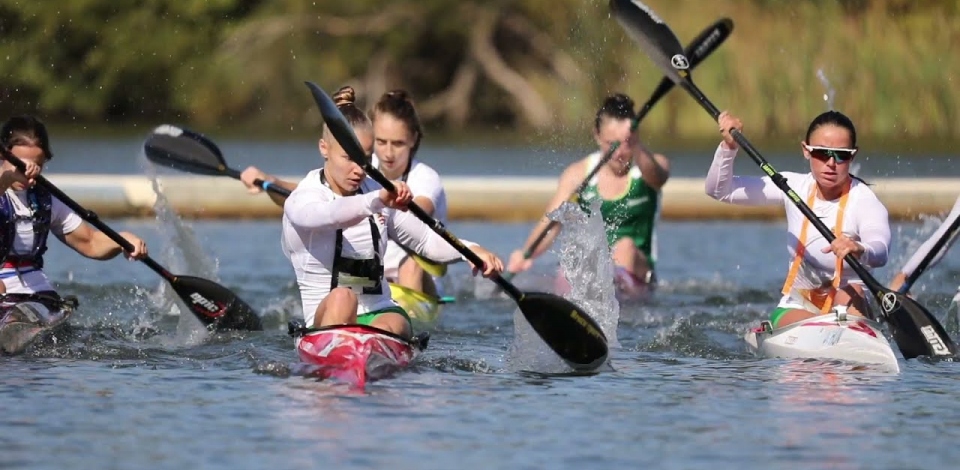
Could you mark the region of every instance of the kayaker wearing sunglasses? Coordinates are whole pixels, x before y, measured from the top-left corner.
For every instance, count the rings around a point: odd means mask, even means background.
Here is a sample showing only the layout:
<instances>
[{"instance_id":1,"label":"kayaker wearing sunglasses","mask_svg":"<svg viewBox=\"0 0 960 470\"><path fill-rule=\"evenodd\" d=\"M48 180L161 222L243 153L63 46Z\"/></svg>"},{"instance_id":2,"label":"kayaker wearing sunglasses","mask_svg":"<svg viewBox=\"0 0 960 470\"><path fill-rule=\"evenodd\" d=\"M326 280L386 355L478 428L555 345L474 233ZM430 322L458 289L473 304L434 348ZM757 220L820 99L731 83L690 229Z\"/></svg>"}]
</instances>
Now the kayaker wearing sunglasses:
<instances>
[{"instance_id":1,"label":"kayaker wearing sunglasses","mask_svg":"<svg viewBox=\"0 0 960 470\"><path fill-rule=\"evenodd\" d=\"M845 305L849 314L864 315L868 307L862 282L841 258L852 253L869 269L886 265L891 236L887 209L864 182L849 173L850 163L857 153L855 126L848 117L837 111L828 111L818 116L811 123L800 147L811 168L809 173L781 172L790 186L837 237L830 244L768 176L734 176L733 171L734 159L738 151L738 145L730 134L731 129L743 130L742 121L726 112L720 114L718 121L723 140L717 149L705 183L706 194L717 200L738 205L764 205L783 204L786 212L788 235L787 240L789 259L787 277L782 289L783 296L770 318L772 326L776 328L829 312L833 306Z\"/></svg>"}]
</instances>

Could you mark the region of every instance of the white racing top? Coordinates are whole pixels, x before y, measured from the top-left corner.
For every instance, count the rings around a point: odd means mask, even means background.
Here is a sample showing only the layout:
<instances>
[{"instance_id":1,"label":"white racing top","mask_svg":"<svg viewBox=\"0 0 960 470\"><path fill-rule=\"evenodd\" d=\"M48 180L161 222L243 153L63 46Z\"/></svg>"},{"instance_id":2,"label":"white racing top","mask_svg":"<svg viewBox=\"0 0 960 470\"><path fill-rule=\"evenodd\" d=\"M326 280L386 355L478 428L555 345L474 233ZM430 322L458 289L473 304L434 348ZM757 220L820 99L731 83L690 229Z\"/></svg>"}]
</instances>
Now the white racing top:
<instances>
[{"instance_id":1,"label":"white racing top","mask_svg":"<svg viewBox=\"0 0 960 470\"><path fill-rule=\"evenodd\" d=\"M806 218L794 204L773 182L770 177L750 176L734 176L733 165L737 150L728 150L721 144L717 150L705 181L706 194L719 201L743 205L762 205L783 204L786 211L788 264L795 258L802 225ZM879 267L886 264L891 237L887 210L868 186L860 181L853 179L843 220L843 232L866 249L859 260L867 267ZM821 249L830 245L814 227L810 226L807 231L804 258L795 283L797 288L811 288L820 286L834 278L837 258L832 252L822 253ZM811 173L781 172L790 186L802 199L815 189L816 181ZM816 198L812 210L826 226L832 228L836 226L839 200L827 201ZM840 287L853 283L862 283L851 268L845 262Z\"/></svg>"},{"instance_id":2,"label":"white racing top","mask_svg":"<svg viewBox=\"0 0 960 470\"><path fill-rule=\"evenodd\" d=\"M331 289L337 230L342 229L343 239L341 256L356 259L369 259L375 256L371 226L368 219L371 215L381 235L379 253L385 253L388 238L395 240L432 259L442 262L453 262L461 259L460 254L442 238L410 213L385 208L379 197L381 186L368 177L361 185L361 194L344 197L336 195L321 179L322 168L308 173L284 204L281 243L284 253L290 260L295 271L301 295L304 319L309 326L313 324L316 309ZM367 294L357 291L359 302L358 315L396 305L391 299L387 281L382 278L380 294ZM462 240L468 247L476 244Z\"/></svg>"},{"instance_id":3,"label":"white racing top","mask_svg":"<svg viewBox=\"0 0 960 470\"><path fill-rule=\"evenodd\" d=\"M430 200L434 206L434 217L445 224L447 220L448 212L446 194L438 173L431 167L415 158L411 162L410 172L406 175L406 182L414 197L424 197ZM391 239L388 243L384 259L385 277L394 282L397 278L400 264L407 255L397 242ZM378 161L374 155L374 166L378 166Z\"/></svg>"}]
</instances>

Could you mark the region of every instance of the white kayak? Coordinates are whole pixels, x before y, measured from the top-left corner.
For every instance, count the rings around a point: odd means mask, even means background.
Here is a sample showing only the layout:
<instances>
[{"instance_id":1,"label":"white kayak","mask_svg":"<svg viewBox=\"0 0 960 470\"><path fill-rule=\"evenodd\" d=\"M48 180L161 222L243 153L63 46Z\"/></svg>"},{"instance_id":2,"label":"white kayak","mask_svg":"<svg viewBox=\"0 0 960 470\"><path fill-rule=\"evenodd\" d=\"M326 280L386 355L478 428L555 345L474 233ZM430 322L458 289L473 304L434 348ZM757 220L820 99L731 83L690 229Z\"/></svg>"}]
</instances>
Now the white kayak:
<instances>
[{"instance_id":1,"label":"white kayak","mask_svg":"<svg viewBox=\"0 0 960 470\"><path fill-rule=\"evenodd\" d=\"M871 365L878 365L887 370L899 372L898 360L891 346L876 321L857 316L834 312L814 317L773 330L768 321L764 321L760 327L752 329L744 336L753 353L763 357L802 358L840 360Z\"/></svg>"}]
</instances>

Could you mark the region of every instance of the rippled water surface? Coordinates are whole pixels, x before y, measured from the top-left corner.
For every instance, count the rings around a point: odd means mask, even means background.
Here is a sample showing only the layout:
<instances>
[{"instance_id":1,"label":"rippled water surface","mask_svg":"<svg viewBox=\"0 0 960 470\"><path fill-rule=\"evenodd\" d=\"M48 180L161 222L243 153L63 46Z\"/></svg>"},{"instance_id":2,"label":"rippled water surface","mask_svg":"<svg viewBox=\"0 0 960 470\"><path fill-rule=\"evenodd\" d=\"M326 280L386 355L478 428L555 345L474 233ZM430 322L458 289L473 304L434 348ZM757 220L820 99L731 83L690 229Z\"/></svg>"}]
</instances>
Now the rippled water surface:
<instances>
[{"instance_id":1,"label":"rippled water surface","mask_svg":"<svg viewBox=\"0 0 960 470\"><path fill-rule=\"evenodd\" d=\"M263 313L266 332L204 335L191 318L179 318L155 275L141 264L118 260L100 263L81 258L54 241L48 256L49 271L62 293L79 295L82 304L68 331L17 356L0 359L0 468L334 468L464 469L469 468L935 468L955 465L960 455L954 443L960 435L960 367L950 362L902 361L899 375L833 363L756 359L747 352L741 336L773 307L787 265L781 224L745 222L663 223L660 230L660 289L650 304L616 306L596 314L604 321L620 316L609 369L590 376L553 375L556 361L529 333L510 300L490 296L490 281L472 279L463 264L452 268L448 290L458 300L444 309L442 323L412 368L357 392L346 385L290 374L297 360L284 325L299 306L291 270L279 247L279 224L273 221L229 222L189 221L180 229L148 220L110 222L117 228L144 234L158 259L175 272L215 277ZM945 314L960 278L960 259L953 253L914 288L921 302L939 315ZM453 233L486 244L504 257L527 236L528 224L451 223ZM893 264L899 266L933 224L897 224ZM548 288L560 255L553 253L539 260L534 271L515 278L520 288ZM604 275L603 263L584 254L585 280ZM878 271L880 280L889 280L890 268ZM582 300L603 306L601 298Z\"/></svg>"}]
</instances>

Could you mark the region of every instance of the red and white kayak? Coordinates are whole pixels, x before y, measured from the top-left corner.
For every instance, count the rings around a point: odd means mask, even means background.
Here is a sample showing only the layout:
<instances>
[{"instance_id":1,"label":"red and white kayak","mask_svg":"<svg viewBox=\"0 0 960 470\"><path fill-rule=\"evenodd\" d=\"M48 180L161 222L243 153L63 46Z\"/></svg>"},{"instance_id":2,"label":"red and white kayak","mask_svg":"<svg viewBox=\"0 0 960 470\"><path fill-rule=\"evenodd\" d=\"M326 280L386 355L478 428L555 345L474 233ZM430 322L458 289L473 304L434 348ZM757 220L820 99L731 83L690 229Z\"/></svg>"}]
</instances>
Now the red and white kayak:
<instances>
[{"instance_id":1,"label":"red and white kayak","mask_svg":"<svg viewBox=\"0 0 960 470\"><path fill-rule=\"evenodd\" d=\"M429 333L422 333L409 340L384 330L366 325L348 324L330 326L314 329L290 326L291 335L303 334L297 340L297 351L301 362L313 366L307 374L325 379L330 378L349 383L359 388L363 388L367 382L384 378L409 365L415 358L419 352L426 348L429 338Z\"/></svg>"},{"instance_id":2,"label":"red and white kayak","mask_svg":"<svg viewBox=\"0 0 960 470\"><path fill-rule=\"evenodd\" d=\"M771 329L769 322L764 321L761 326L750 331L745 335L745 339L751 350L761 357L802 358L840 360L879 366L883 369L898 372L899 368L897 357L876 321L857 316L833 313L829 313L814 317L776 329Z\"/></svg>"}]
</instances>

